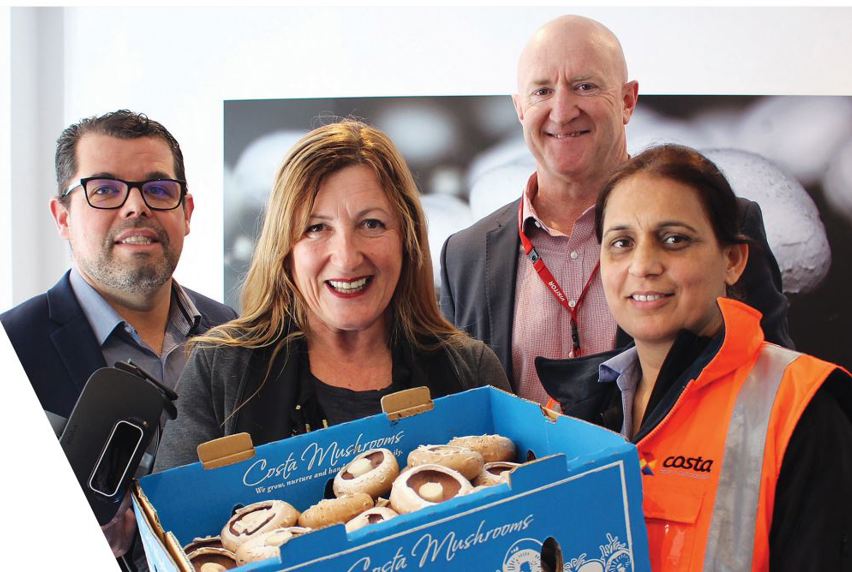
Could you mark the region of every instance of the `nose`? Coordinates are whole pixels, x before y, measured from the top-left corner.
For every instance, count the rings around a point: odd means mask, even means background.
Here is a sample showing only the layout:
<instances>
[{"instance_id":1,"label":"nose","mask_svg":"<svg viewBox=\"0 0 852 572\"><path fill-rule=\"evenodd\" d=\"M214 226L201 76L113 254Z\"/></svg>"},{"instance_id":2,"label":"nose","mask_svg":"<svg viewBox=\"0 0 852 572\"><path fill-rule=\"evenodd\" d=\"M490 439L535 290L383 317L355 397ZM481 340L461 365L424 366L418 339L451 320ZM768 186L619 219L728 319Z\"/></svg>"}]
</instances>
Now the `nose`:
<instances>
[{"instance_id":1,"label":"nose","mask_svg":"<svg viewBox=\"0 0 852 572\"><path fill-rule=\"evenodd\" d=\"M578 116L580 112L577 102L577 97L573 94L568 86L558 85L551 99L550 117L552 121L562 124L569 122Z\"/></svg>"},{"instance_id":2,"label":"nose","mask_svg":"<svg viewBox=\"0 0 852 572\"><path fill-rule=\"evenodd\" d=\"M331 246L331 258L334 265L339 269L346 272L355 271L362 264L364 256L360 240L356 233L350 230L343 230L335 232Z\"/></svg>"},{"instance_id":3,"label":"nose","mask_svg":"<svg viewBox=\"0 0 852 572\"><path fill-rule=\"evenodd\" d=\"M144 201L141 188L137 186L133 186L128 191L128 196L121 208L121 215L128 218L135 216L151 216L151 210Z\"/></svg>"},{"instance_id":4,"label":"nose","mask_svg":"<svg viewBox=\"0 0 852 572\"><path fill-rule=\"evenodd\" d=\"M630 261L629 270L630 274L637 277L643 277L659 275L662 271L663 265L657 249L650 241L639 240L634 247Z\"/></svg>"}]
</instances>

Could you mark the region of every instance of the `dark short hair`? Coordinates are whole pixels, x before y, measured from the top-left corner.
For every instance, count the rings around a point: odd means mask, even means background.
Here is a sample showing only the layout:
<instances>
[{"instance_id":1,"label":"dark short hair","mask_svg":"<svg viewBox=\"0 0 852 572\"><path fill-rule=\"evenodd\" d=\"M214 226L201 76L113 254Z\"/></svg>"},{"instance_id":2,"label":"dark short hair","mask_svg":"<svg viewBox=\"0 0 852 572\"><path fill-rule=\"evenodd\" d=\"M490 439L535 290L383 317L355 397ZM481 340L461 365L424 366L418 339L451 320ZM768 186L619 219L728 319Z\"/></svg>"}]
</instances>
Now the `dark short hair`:
<instances>
[{"instance_id":1,"label":"dark short hair","mask_svg":"<svg viewBox=\"0 0 852 572\"><path fill-rule=\"evenodd\" d=\"M603 228L603 217L607 202L613 190L618 184L631 177L640 174L645 174L672 180L694 189L707 214L715 235L720 245L727 246L751 242L740 231L737 199L728 181L715 164L696 150L682 145L667 144L650 148L631 158L611 175L598 197L595 209L595 227L598 240L601 243Z\"/></svg>"},{"instance_id":2,"label":"dark short hair","mask_svg":"<svg viewBox=\"0 0 852 572\"><path fill-rule=\"evenodd\" d=\"M132 139L151 137L162 139L169 147L173 157L175 178L186 181L183 156L178 142L164 126L158 122L150 119L146 115L126 110L118 110L99 116L94 116L83 119L65 128L57 141L55 160L55 167L59 198L65 190L78 169L76 153L77 142L87 133L96 133L122 139Z\"/></svg>"}]
</instances>

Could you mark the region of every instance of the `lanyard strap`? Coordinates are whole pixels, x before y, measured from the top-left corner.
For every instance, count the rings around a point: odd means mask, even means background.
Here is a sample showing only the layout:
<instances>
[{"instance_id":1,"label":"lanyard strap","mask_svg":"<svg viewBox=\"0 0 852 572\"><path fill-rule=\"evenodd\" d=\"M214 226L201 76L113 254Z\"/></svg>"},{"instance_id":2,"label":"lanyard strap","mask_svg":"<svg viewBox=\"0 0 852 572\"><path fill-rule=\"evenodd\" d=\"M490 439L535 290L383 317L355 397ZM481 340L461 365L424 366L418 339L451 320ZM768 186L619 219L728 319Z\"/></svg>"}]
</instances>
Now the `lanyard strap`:
<instances>
[{"instance_id":1,"label":"lanyard strap","mask_svg":"<svg viewBox=\"0 0 852 572\"><path fill-rule=\"evenodd\" d=\"M565 310L569 311L571 327L572 347L572 357L578 357L580 353L580 342L578 324L579 309L599 269L599 260L596 264L579 297L573 304L569 302L566 295L533 246L531 241L523 231L523 198L519 204L518 225L519 236L525 253L532 263L540 279Z\"/></svg>"}]
</instances>

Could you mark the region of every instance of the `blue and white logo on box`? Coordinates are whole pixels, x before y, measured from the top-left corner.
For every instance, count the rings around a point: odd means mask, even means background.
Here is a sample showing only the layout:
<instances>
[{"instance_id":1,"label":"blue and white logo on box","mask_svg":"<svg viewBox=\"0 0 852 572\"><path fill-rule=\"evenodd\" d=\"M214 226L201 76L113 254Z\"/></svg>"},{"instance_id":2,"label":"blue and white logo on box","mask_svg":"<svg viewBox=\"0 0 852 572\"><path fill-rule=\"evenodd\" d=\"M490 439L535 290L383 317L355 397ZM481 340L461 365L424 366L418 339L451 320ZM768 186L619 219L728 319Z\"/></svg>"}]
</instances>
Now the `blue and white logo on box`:
<instances>
[{"instance_id":1,"label":"blue and white logo on box","mask_svg":"<svg viewBox=\"0 0 852 572\"><path fill-rule=\"evenodd\" d=\"M613 535L607 533L607 543L599 546L601 558L597 559L589 559L585 553L566 561L563 565L562 572L633 572L634 568L632 554L626 545ZM502 572L538 572L542 571L541 560L542 544L539 540L532 538L523 538L515 542L507 551L502 564Z\"/></svg>"},{"instance_id":2,"label":"blue and white logo on box","mask_svg":"<svg viewBox=\"0 0 852 572\"><path fill-rule=\"evenodd\" d=\"M541 559L542 543L536 539L530 538L524 538L515 542L508 550L504 559L502 569L503 572L539 572L541 569Z\"/></svg>"}]
</instances>

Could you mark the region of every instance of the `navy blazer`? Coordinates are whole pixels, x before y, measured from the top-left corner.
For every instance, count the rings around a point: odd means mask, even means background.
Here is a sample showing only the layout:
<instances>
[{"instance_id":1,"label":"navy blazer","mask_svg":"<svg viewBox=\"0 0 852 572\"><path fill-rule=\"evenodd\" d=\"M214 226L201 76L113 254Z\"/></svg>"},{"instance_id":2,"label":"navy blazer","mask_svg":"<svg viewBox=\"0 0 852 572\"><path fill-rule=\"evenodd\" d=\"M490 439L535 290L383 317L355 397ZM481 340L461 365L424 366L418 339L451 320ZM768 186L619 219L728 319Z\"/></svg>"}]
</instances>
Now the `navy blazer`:
<instances>
[{"instance_id":1,"label":"navy blazer","mask_svg":"<svg viewBox=\"0 0 852 572\"><path fill-rule=\"evenodd\" d=\"M519 199L498 209L470 227L450 236L443 246L441 254L441 287L440 304L443 313L453 324L489 345L503 365L509 379L513 383L511 351L516 279L520 241L517 227ZM788 301L782 292L781 273L767 241L760 208L757 203L738 197L741 232L752 241L747 266L739 283L745 293L745 302L763 313L762 327L768 341L792 348L793 342L788 332L787 317ZM619 328L615 346L620 347L631 340Z\"/></svg>"},{"instance_id":2,"label":"navy blazer","mask_svg":"<svg viewBox=\"0 0 852 572\"><path fill-rule=\"evenodd\" d=\"M44 410L65 418L69 416L87 380L94 371L107 365L94 333L70 285L69 271L49 290L28 300L0 315L0 319ZM192 333L200 334L212 327L237 317L235 311L229 307L188 289L184 289L200 312L201 318Z\"/></svg>"}]
</instances>

